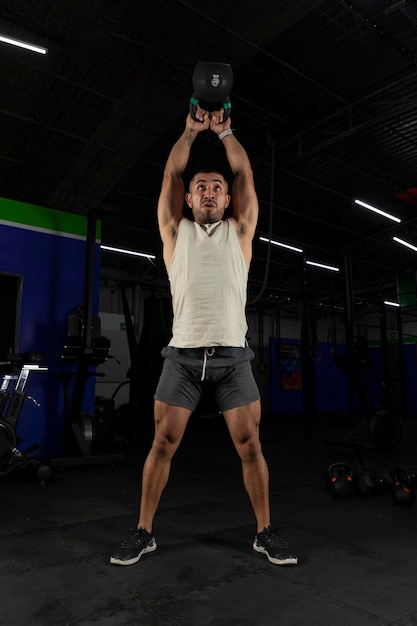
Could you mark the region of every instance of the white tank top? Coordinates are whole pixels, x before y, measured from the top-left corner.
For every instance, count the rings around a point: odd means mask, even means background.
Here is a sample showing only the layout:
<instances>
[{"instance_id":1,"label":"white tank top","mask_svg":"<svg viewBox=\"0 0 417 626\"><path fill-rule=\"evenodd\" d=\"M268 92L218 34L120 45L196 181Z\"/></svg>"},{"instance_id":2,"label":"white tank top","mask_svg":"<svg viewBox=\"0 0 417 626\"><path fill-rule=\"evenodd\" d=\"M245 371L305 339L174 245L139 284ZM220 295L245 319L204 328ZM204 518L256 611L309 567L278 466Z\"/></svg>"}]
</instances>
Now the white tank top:
<instances>
[{"instance_id":1,"label":"white tank top","mask_svg":"<svg viewBox=\"0 0 417 626\"><path fill-rule=\"evenodd\" d=\"M172 297L173 315L173 336L168 345L179 348L187 348L216 346L245 347L246 343L247 323L245 312L247 293L248 272L234 223L229 219L212 224L203 226L184 217L180 222L169 277Z\"/></svg>"}]
</instances>

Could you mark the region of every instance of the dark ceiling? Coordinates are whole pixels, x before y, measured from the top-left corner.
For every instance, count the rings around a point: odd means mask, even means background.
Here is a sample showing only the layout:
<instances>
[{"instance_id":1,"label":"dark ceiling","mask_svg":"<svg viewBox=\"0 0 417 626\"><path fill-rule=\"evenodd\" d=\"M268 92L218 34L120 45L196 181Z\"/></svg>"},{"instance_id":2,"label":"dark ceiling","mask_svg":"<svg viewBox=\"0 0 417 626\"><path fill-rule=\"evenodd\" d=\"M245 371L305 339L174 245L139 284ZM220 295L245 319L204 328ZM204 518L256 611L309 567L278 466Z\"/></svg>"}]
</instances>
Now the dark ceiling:
<instances>
[{"instance_id":1,"label":"dark ceiling","mask_svg":"<svg viewBox=\"0 0 417 626\"><path fill-rule=\"evenodd\" d=\"M192 73L197 61L229 62L234 72L231 123L252 161L261 210L249 283L249 301L273 305L299 296L302 258L340 266L340 274L308 267L305 277L314 297L335 301L343 297L345 268L350 269L355 298L396 297L396 276L416 270L416 253L392 241L393 234L417 245L417 196L410 193L407 201L397 196L417 187L417 2L413 0L281 0L226 0L212 5L176 0L1 0L0 33L48 47L45 57L0 43L0 73L1 89L0 196L82 215L92 206L102 211L102 244L156 254L155 262L103 251L101 274L104 281L124 279L144 286L167 289L155 212L165 160L172 145L182 131L192 91ZM209 131L194 144L193 159L225 154ZM357 197L401 218L399 225L353 203ZM303 248L305 256L267 245L259 240L261 236Z\"/></svg>"}]
</instances>

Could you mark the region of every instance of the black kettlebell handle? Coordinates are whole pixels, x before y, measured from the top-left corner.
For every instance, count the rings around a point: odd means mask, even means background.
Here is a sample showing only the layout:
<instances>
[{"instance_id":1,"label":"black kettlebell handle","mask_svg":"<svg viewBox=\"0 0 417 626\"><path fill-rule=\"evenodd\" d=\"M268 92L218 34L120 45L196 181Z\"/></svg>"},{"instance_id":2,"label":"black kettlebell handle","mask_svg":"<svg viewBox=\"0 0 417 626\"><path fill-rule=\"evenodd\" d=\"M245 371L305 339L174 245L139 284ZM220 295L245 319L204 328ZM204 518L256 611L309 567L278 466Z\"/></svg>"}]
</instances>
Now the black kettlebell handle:
<instances>
[{"instance_id":1,"label":"black kettlebell handle","mask_svg":"<svg viewBox=\"0 0 417 626\"><path fill-rule=\"evenodd\" d=\"M198 95L195 92L190 99L189 107L190 113L192 117L195 121L199 121L196 116L196 112L198 104L204 111L216 111L221 109L219 108L223 108L223 121L225 121L230 117L231 111L231 103L229 95L221 103L209 104L199 99Z\"/></svg>"},{"instance_id":2,"label":"black kettlebell handle","mask_svg":"<svg viewBox=\"0 0 417 626\"><path fill-rule=\"evenodd\" d=\"M331 476L336 476L353 477L353 469L351 465L347 463L343 462L335 462L329 466L328 471Z\"/></svg>"},{"instance_id":3,"label":"black kettlebell handle","mask_svg":"<svg viewBox=\"0 0 417 626\"><path fill-rule=\"evenodd\" d=\"M403 467L398 467L394 472L394 482L398 485L399 485L403 486L407 488L411 488L412 486L411 476L407 468Z\"/></svg>"}]
</instances>

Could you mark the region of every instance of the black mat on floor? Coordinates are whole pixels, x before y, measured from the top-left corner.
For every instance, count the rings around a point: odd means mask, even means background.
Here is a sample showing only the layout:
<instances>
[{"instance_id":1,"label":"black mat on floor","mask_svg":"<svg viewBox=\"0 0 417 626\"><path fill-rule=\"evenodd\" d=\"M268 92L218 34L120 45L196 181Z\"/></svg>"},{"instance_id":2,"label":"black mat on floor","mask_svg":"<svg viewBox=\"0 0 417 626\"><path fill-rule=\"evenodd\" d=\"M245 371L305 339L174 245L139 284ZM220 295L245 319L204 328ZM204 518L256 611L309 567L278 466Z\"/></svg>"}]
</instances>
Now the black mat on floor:
<instances>
[{"instance_id":1,"label":"black mat on floor","mask_svg":"<svg viewBox=\"0 0 417 626\"><path fill-rule=\"evenodd\" d=\"M119 466L76 466L54 470L51 480L44 486L14 473L0 480L0 586L3 598L0 622L12 626L38 625L43 626L227 626L413 626L417 624L416 507L399 507L387 496L364 497L354 492L347 498L334 498L325 487L324 470L335 461L394 468L403 465L417 465L417 448L414 435L407 438L407 427L400 445L393 451L377 451L365 443L362 450L325 446L323 439L346 440L346 426L325 421L304 440L299 417L267 417L262 422L262 443L270 470L271 503L274 522L300 560L297 567L277 567L251 548L256 524L242 483L239 461L220 417L193 419L173 463L170 481L163 495L155 521L154 531L159 548L130 567L110 566L109 553L136 523L140 486L140 473L148 446L117 444L124 460ZM409 425L410 434L415 431L414 423Z\"/></svg>"}]
</instances>

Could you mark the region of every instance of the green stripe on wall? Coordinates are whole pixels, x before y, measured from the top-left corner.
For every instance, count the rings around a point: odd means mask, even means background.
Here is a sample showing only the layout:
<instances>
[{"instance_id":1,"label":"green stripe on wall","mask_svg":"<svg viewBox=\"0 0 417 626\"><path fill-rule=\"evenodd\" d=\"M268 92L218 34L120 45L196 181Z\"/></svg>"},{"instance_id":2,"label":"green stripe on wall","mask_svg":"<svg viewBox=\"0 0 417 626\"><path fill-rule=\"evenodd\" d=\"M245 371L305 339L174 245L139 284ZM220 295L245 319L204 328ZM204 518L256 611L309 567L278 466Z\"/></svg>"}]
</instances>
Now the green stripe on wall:
<instances>
[{"instance_id":1,"label":"green stripe on wall","mask_svg":"<svg viewBox=\"0 0 417 626\"><path fill-rule=\"evenodd\" d=\"M87 233L87 218L84 216L76 215L39 206L11 200L4 198L0 198L0 220L31 227L35 230L39 229L53 233L63 233L79 237L85 238ZM101 222L98 221L97 226L96 236L100 241L101 237Z\"/></svg>"}]
</instances>

